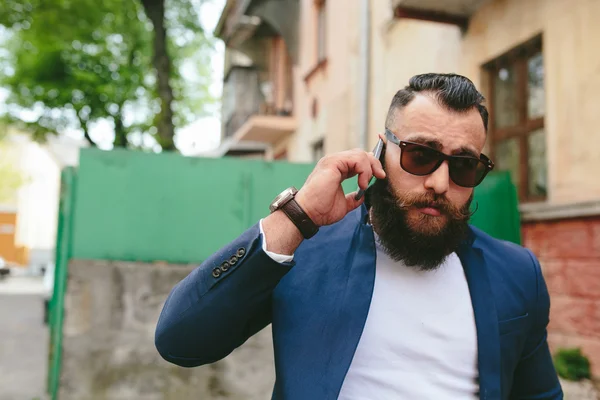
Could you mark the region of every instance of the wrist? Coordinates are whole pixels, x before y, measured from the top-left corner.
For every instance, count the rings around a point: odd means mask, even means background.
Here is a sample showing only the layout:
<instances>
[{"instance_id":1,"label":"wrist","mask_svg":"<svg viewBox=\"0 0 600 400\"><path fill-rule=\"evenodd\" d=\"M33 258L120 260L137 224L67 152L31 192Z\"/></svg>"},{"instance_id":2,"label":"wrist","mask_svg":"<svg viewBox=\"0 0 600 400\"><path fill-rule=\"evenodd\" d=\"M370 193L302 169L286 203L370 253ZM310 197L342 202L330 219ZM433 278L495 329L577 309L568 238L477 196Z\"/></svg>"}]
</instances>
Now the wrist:
<instances>
[{"instance_id":1,"label":"wrist","mask_svg":"<svg viewBox=\"0 0 600 400\"><path fill-rule=\"evenodd\" d=\"M310 206L310 200L308 199L311 197L306 195L306 190L301 188L298 192L295 197L296 202L302 209L307 216L317 227L322 226L318 222L318 220L315 213Z\"/></svg>"},{"instance_id":2,"label":"wrist","mask_svg":"<svg viewBox=\"0 0 600 400\"><path fill-rule=\"evenodd\" d=\"M271 213L278 211L282 211L287 217L297 228L305 239L310 239L318 232L319 227L306 212L304 208L299 204L296 197L299 193L297 189L292 186L281 193L274 199L270 206Z\"/></svg>"},{"instance_id":3,"label":"wrist","mask_svg":"<svg viewBox=\"0 0 600 400\"><path fill-rule=\"evenodd\" d=\"M277 210L263 219L262 226L264 233L264 237L266 244L266 249L270 252L281 254L293 254L304 238L297 226L281 210Z\"/></svg>"}]
</instances>

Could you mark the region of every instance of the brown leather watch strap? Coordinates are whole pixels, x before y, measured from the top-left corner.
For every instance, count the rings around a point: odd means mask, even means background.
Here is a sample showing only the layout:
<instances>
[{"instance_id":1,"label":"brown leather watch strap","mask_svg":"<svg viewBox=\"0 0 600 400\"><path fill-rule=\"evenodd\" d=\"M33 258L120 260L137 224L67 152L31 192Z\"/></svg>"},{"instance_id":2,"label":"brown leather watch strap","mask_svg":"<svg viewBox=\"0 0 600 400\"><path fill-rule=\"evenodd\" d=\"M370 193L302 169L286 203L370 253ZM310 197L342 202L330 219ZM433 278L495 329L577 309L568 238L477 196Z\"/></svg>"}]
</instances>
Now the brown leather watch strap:
<instances>
[{"instance_id":1,"label":"brown leather watch strap","mask_svg":"<svg viewBox=\"0 0 600 400\"><path fill-rule=\"evenodd\" d=\"M280 208L288 217L298 228L305 239L308 239L312 237L318 232L319 228L310 218L296 201L293 197L286 203Z\"/></svg>"}]
</instances>

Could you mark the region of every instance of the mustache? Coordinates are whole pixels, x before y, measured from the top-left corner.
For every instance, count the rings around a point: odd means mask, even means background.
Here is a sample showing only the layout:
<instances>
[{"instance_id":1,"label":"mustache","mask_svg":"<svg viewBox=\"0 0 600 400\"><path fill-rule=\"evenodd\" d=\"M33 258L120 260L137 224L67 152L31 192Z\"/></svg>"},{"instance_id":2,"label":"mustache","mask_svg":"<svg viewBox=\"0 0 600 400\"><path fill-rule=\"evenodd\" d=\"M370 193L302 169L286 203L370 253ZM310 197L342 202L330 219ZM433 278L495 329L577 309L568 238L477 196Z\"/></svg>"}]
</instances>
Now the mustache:
<instances>
[{"instance_id":1,"label":"mustache","mask_svg":"<svg viewBox=\"0 0 600 400\"><path fill-rule=\"evenodd\" d=\"M433 207L439 210L443 214L455 220L468 220L475 214L478 209L478 203L476 203L475 209L471 211L470 207L471 199L462 207L458 207L453 204L443 195L429 194L405 194L397 198L389 198L389 200L394 202L397 207L406 210L412 208L420 208Z\"/></svg>"}]
</instances>

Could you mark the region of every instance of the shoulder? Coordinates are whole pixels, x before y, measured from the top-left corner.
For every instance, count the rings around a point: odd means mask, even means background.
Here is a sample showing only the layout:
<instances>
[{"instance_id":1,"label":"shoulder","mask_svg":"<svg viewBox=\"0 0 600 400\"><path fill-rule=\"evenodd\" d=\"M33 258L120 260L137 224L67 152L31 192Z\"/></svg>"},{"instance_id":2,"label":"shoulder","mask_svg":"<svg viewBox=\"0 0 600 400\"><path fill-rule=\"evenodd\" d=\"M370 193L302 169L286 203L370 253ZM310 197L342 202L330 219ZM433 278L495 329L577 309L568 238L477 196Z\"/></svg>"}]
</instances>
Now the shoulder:
<instances>
[{"instance_id":1,"label":"shoulder","mask_svg":"<svg viewBox=\"0 0 600 400\"><path fill-rule=\"evenodd\" d=\"M520 245L507 241L494 238L475 227L470 227L474 235L473 247L480 249L486 264L492 290L496 296L506 303L516 303L540 306L539 298L545 296L546 288L539 261L531 250Z\"/></svg>"},{"instance_id":2,"label":"shoulder","mask_svg":"<svg viewBox=\"0 0 600 400\"><path fill-rule=\"evenodd\" d=\"M502 261L508 265L516 265L521 269L530 267L533 268L538 261L532 251L520 245L505 240L501 240L493 237L474 226L470 226L473 236L473 246L482 249L484 253L484 257L488 260L495 261Z\"/></svg>"}]
</instances>

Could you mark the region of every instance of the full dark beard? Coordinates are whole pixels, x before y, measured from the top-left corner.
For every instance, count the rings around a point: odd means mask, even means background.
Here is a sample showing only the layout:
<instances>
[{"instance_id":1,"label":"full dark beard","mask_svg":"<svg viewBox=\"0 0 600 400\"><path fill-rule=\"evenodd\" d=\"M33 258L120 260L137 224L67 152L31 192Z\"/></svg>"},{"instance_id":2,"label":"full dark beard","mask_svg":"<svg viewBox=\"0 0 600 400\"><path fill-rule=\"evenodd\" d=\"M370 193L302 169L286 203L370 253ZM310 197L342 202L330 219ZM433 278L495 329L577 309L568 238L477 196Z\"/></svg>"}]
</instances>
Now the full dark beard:
<instances>
[{"instance_id":1,"label":"full dark beard","mask_svg":"<svg viewBox=\"0 0 600 400\"><path fill-rule=\"evenodd\" d=\"M395 261L402 261L408 266L427 271L435 270L443 263L447 256L456 251L461 243L466 237L469 229L468 224L471 215L470 207L473 197L472 195L463 207L459 208L454 207L446 198L434 195L408 196L404 198L399 198L393 194L387 179L376 181L368 190L366 194L366 200L370 207L372 225L379 237L380 243L386 253ZM422 214L415 218L409 216L407 207L424 205L430 202L436 202L445 218L431 216Z\"/></svg>"}]
</instances>

